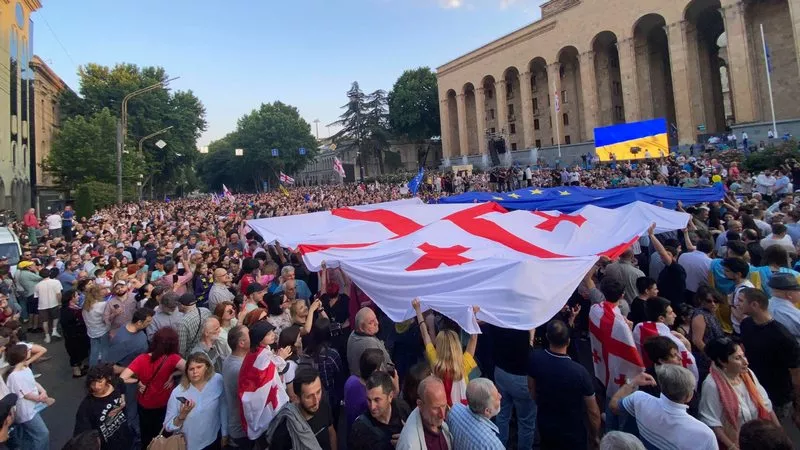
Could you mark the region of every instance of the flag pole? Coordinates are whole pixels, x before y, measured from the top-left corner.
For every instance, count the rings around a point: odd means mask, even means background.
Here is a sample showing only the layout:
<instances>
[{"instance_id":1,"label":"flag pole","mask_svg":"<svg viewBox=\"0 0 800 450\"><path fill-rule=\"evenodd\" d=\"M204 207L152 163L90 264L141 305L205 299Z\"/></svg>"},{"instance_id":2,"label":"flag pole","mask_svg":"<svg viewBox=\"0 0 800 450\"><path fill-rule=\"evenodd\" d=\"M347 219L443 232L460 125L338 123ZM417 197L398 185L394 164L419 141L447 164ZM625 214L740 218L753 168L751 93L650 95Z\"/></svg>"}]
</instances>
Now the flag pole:
<instances>
[{"instance_id":1,"label":"flag pole","mask_svg":"<svg viewBox=\"0 0 800 450\"><path fill-rule=\"evenodd\" d=\"M557 87L554 80L554 98L556 103L555 107L556 111L556 138L558 153L558 158L561 159L560 136L560 114L559 116L560 108L560 99L558 95Z\"/></svg>"},{"instance_id":2,"label":"flag pole","mask_svg":"<svg viewBox=\"0 0 800 450\"><path fill-rule=\"evenodd\" d=\"M762 48L764 55L764 59L766 71L769 95L771 111L772 121L773 134L777 139L777 131L775 114L774 101L771 80L771 70L769 60L767 45L765 40L764 29L763 24L760 24L760 31L762 42Z\"/></svg>"}]
</instances>

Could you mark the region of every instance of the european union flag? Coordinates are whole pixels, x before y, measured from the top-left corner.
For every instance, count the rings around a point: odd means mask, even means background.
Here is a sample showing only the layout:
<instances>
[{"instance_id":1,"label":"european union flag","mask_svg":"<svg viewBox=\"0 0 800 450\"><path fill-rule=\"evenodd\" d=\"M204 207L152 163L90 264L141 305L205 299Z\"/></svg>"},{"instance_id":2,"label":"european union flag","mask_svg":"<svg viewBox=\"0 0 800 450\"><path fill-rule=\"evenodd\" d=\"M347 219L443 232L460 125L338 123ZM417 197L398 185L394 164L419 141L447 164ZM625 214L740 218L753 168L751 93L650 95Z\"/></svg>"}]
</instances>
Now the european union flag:
<instances>
[{"instance_id":1,"label":"european union flag","mask_svg":"<svg viewBox=\"0 0 800 450\"><path fill-rule=\"evenodd\" d=\"M420 168L418 174L409 182L408 187L412 195L416 195L423 178L424 174L424 168Z\"/></svg>"},{"instance_id":2,"label":"european union flag","mask_svg":"<svg viewBox=\"0 0 800 450\"><path fill-rule=\"evenodd\" d=\"M278 157L279 155L279 150L277 149L272 149L272 156L274 157Z\"/></svg>"}]
</instances>

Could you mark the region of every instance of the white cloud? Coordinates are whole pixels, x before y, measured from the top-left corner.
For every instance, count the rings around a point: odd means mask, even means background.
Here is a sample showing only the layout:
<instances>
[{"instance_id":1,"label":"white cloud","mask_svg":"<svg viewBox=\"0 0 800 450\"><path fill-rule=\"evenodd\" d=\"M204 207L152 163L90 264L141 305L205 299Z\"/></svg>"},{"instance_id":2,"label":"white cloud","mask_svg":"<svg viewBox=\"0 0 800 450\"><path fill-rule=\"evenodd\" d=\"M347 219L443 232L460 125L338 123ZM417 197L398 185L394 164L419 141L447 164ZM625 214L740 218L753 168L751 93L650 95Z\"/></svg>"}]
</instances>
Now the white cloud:
<instances>
[{"instance_id":1,"label":"white cloud","mask_svg":"<svg viewBox=\"0 0 800 450\"><path fill-rule=\"evenodd\" d=\"M447 9L456 9L461 7L465 4L463 0L439 0L440 5L444 8Z\"/></svg>"}]
</instances>

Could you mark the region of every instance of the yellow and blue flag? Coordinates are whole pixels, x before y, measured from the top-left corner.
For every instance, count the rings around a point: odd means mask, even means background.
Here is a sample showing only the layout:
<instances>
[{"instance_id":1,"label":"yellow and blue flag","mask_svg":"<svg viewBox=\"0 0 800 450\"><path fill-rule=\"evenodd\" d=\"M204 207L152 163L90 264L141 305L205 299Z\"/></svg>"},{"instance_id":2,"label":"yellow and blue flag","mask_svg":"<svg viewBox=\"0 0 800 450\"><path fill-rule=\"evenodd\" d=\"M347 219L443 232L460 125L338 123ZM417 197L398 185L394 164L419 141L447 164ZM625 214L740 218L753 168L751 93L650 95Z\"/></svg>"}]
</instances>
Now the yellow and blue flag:
<instances>
[{"instance_id":1,"label":"yellow and blue flag","mask_svg":"<svg viewBox=\"0 0 800 450\"><path fill-rule=\"evenodd\" d=\"M596 153L601 161L610 161L612 153L618 160L643 159L648 155L652 158L656 158L669 155L669 146L666 119L656 119L596 128L594 130Z\"/></svg>"}]
</instances>

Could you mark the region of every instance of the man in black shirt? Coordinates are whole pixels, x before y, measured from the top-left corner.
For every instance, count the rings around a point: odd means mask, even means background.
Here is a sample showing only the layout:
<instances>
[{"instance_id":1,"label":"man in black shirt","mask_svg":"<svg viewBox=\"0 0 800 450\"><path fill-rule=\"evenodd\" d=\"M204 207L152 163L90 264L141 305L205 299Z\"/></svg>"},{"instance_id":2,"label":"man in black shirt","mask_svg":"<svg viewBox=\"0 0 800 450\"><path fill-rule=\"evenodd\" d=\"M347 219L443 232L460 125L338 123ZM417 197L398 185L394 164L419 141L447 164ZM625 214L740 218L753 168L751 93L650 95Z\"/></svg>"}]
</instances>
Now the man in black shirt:
<instances>
[{"instance_id":1,"label":"man in black shirt","mask_svg":"<svg viewBox=\"0 0 800 450\"><path fill-rule=\"evenodd\" d=\"M800 407L795 403L793 408L793 398L800 393L800 347L795 339L783 325L773 319L768 310L769 299L762 291L752 288L744 288L740 294L744 300L740 307L747 316L741 323L741 336L749 365L766 391L773 405L773 409L780 420L792 417L796 425L800 423Z\"/></svg>"},{"instance_id":2,"label":"man in black shirt","mask_svg":"<svg viewBox=\"0 0 800 450\"><path fill-rule=\"evenodd\" d=\"M646 307L646 302L650 299L658 296L658 289L656 281L648 277L639 277L636 281L636 286L639 295L632 301L628 318L635 325L647 320Z\"/></svg>"},{"instance_id":3,"label":"man in black shirt","mask_svg":"<svg viewBox=\"0 0 800 450\"><path fill-rule=\"evenodd\" d=\"M527 384L527 363L533 342L533 332L500 328L489 324L485 329L491 334L492 350L495 365L494 374L494 382L502 397L501 402L501 409L495 420L499 430L499 438L504 445L508 446L509 439L509 426L513 409L516 409L518 429L517 448L532 448L534 439L536 419L536 403L531 399Z\"/></svg>"},{"instance_id":4,"label":"man in black shirt","mask_svg":"<svg viewBox=\"0 0 800 450\"><path fill-rule=\"evenodd\" d=\"M298 439L302 442L308 443L315 439L323 450L337 450L337 435L333 426L330 406L323 392L318 370L310 366L304 366L298 368L293 383L293 389L298 398L298 403L288 403L281 408L268 429L261 438L269 442L269 450L293 450L293 439ZM300 426L299 420L305 420L311 432L303 432L304 427Z\"/></svg>"},{"instance_id":5,"label":"man in black shirt","mask_svg":"<svg viewBox=\"0 0 800 450\"><path fill-rule=\"evenodd\" d=\"M586 368L570 359L566 354L570 339L570 332L565 323L559 320L553 320L548 324L546 334L550 347L546 350L536 350L531 355L527 371L529 389L538 406L537 423L541 440L541 448L557 450L562 449L586 449L589 441L599 445L600 427L600 410L595 398L593 380Z\"/></svg>"},{"instance_id":6,"label":"man in black shirt","mask_svg":"<svg viewBox=\"0 0 800 450\"><path fill-rule=\"evenodd\" d=\"M368 379L366 383L368 405L369 409L368 413L361 414L354 422L348 436L348 449L353 450L394 450L397 441L410 412L409 406L402 400L394 397L394 386L392 378L388 373L381 371L376 371Z\"/></svg>"},{"instance_id":7,"label":"man in black shirt","mask_svg":"<svg viewBox=\"0 0 800 450\"><path fill-rule=\"evenodd\" d=\"M15 418L15 408L18 398L17 394L8 394L0 400L0 450L6 450L10 447L6 446L8 445L10 427L14 424Z\"/></svg>"}]
</instances>

